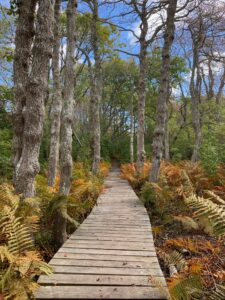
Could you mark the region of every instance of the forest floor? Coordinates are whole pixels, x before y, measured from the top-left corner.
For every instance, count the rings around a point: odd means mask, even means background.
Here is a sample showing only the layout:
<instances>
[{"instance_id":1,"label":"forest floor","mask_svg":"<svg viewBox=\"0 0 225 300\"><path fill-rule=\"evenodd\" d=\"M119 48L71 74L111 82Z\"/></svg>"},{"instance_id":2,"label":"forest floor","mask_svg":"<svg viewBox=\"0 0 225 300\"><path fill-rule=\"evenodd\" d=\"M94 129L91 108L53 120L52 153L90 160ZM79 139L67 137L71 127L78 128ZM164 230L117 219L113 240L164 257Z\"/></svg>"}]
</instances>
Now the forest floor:
<instances>
[{"instance_id":1,"label":"forest floor","mask_svg":"<svg viewBox=\"0 0 225 300\"><path fill-rule=\"evenodd\" d=\"M159 181L157 184L149 184L148 178L150 163L147 163L144 168L142 174L138 174L134 165L128 164L121 167L122 173L122 177L128 179L130 183L138 195L144 202L149 214L152 226L157 254L171 294L172 299L192 299L191 294L194 299L225 299L225 238L224 234L216 234L209 213L206 209L203 215L199 215L184 201L188 197L199 197L207 203L214 200L214 204L219 202L225 204L224 181L224 172L222 167L218 168L218 172L212 177L208 176L199 164L193 164L189 162L184 162L180 164L175 164L163 163L161 170ZM207 196L208 189L211 193L211 197ZM218 204L218 213L222 207Z\"/></svg>"}]
</instances>

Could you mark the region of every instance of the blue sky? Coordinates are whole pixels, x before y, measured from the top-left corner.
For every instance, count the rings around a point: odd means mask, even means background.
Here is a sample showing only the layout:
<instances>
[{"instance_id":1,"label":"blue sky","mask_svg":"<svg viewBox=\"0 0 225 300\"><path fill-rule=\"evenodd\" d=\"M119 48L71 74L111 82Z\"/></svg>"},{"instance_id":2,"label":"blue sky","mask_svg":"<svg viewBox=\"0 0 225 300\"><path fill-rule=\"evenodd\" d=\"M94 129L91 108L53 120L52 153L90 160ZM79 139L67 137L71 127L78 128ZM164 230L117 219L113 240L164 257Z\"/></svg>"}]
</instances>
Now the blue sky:
<instances>
[{"instance_id":1,"label":"blue sky","mask_svg":"<svg viewBox=\"0 0 225 300\"><path fill-rule=\"evenodd\" d=\"M0 0L0 4L5 6L9 6L9 0Z\"/></svg>"}]
</instances>

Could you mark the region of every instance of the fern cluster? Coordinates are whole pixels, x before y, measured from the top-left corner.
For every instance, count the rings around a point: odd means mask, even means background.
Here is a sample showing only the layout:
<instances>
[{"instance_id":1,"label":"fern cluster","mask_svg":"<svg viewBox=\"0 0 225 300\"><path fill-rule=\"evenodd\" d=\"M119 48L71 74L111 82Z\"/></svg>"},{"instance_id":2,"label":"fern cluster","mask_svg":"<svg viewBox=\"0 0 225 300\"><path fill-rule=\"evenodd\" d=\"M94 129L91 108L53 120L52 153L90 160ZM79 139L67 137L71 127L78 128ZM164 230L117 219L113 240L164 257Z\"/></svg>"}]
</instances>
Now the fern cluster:
<instances>
[{"instance_id":1,"label":"fern cluster","mask_svg":"<svg viewBox=\"0 0 225 300\"><path fill-rule=\"evenodd\" d=\"M211 227L212 225L214 235L218 236L221 235L225 234L225 206L214 203L211 200L196 196L196 195L192 194L191 196L185 199L186 204L192 209L194 210L195 214L195 218L199 218L206 217L210 223Z\"/></svg>"},{"instance_id":2,"label":"fern cluster","mask_svg":"<svg viewBox=\"0 0 225 300\"><path fill-rule=\"evenodd\" d=\"M38 286L35 279L40 274L51 274L51 268L46 263L42 262L40 255L35 249L33 239L27 226L22 223L22 217L17 217L17 213L19 204L19 197L13 194L10 187L5 187L5 195L2 187L0 193L5 204L1 208L0 231L0 239L1 243L0 250L0 291L5 299L19 299L17 300L27 299L32 296L33 293Z\"/></svg>"}]
</instances>

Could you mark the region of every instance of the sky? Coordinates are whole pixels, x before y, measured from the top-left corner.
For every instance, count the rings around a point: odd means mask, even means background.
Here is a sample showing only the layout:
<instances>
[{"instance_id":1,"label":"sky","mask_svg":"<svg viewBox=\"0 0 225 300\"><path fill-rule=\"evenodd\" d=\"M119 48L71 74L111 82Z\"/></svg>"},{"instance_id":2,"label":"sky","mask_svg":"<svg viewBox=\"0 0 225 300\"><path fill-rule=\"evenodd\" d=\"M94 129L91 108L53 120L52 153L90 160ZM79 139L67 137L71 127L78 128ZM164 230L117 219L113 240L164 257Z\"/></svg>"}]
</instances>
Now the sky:
<instances>
[{"instance_id":1,"label":"sky","mask_svg":"<svg viewBox=\"0 0 225 300\"><path fill-rule=\"evenodd\" d=\"M128 8L121 4L101 6L100 5L99 14L102 19L106 19L115 24L134 31L136 35L140 35L140 21L137 16L132 15L128 15L121 17L121 14L127 13ZM126 32L122 31L120 34L120 42L124 44L123 50L128 51L126 52L137 54L139 51L139 45L136 39L131 32L127 31ZM161 20L166 18L165 10L161 12L156 14L150 17L149 22L149 37L153 33L155 28L160 24ZM82 0L78 0L78 11L83 12L88 11L88 6ZM178 54L182 54L182 49L178 44L174 43L173 48L173 53ZM222 70L221 65L215 64L213 67L213 71L219 74ZM9 6L11 1L7 0L0 0L0 4L4 6ZM119 53L121 58L126 59L131 57L123 53ZM188 82L190 78L190 73L184 79ZM203 69L207 72L207 65L203 65ZM63 5L64 9L66 6L66 2L64 2ZM219 0L220 3L225 1L225 0ZM175 94L178 94L178 91L174 91ZM177 24L177 28L182 25ZM189 46L191 49L191 45L185 45L188 47ZM180 3L184 0L179 0ZM98 1L101 3L102 1ZM151 0L148 1L151 2Z\"/></svg>"},{"instance_id":2,"label":"sky","mask_svg":"<svg viewBox=\"0 0 225 300\"><path fill-rule=\"evenodd\" d=\"M5 6L9 6L9 0L0 0L0 4Z\"/></svg>"}]
</instances>

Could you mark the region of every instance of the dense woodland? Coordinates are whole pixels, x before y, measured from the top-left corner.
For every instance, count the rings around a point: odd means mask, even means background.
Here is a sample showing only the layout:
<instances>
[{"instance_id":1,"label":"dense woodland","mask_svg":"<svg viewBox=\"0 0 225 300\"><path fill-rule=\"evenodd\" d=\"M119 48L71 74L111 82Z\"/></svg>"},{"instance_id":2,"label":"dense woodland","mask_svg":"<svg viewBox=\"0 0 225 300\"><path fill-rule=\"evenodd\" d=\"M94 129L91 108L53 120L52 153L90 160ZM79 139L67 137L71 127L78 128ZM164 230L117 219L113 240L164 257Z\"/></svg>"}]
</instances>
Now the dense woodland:
<instances>
[{"instance_id":1,"label":"dense woodland","mask_svg":"<svg viewBox=\"0 0 225 300\"><path fill-rule=\"evenodd\" d=\"M57 250L86 217L93 207L104 186L103 182L109 171L111 165L121 163L121 176L128 180L148 210L152 223L157 253L168 284L171 299L225 299L225 86L225 0L161 0L157 1L141 0L67 0L0 0L0 11L0 226L0 299L31 299L37 287L36 280L40 274L50 274L51 270L47 263Z\"/></svg>"}]
</instances>

